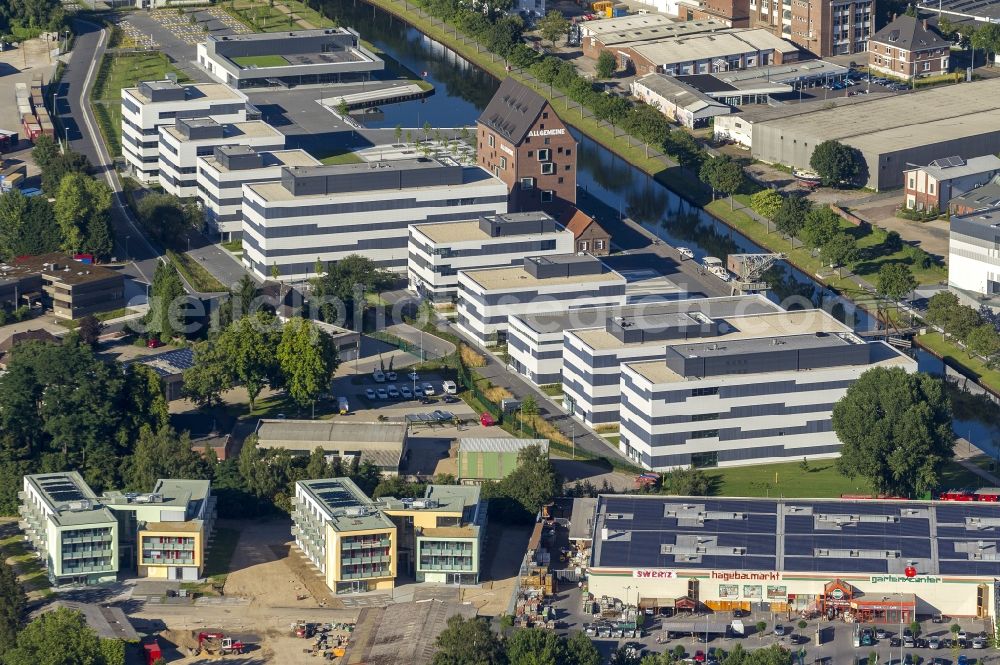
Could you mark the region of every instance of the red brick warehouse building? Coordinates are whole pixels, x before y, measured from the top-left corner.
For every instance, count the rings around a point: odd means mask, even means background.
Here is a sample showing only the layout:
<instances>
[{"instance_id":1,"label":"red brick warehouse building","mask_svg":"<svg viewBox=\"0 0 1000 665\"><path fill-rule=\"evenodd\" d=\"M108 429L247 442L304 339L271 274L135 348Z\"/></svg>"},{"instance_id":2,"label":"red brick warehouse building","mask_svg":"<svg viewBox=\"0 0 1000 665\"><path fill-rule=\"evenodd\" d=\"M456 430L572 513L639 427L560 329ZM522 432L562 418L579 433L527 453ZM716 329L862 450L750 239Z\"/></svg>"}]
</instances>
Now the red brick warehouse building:
<instances>
[{"instance_id":1,"label":"red brick warehouse building","mask_svg":"<svg viewBox=\"0 0 1000 665\"><path fill-rule=\"evenodd\" d=\"M509 210L513 212L542 210L557 217L576 203L577 142L544 97L511 78L506 78L477 121L477 155L480 164L507 184L509 193Z\"/></svg>"}]
</instances>

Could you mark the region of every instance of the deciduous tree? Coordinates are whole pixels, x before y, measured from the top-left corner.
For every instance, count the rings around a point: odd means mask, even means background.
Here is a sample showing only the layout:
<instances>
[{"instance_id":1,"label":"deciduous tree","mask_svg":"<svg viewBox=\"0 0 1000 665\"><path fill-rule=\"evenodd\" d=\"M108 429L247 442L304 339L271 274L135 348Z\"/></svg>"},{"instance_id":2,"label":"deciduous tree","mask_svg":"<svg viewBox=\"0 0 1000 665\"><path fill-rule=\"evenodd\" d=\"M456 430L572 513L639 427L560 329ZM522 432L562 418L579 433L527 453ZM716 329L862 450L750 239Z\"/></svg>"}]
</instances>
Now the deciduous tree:
<instances>
[{"instance_id":1,"label":"deciduous tree","mask_svg":"<svg viewBox=\"0 0 1000 665\"><path fill-rule=\"evenodd\" d=\"M722 192L730 197L731 208L733 204L732 196L743 186L745 179L743 170L739 163L726 156L709 157L703 162L699 172L699 178L712 189L713 199L717 191Z\"/></svg>"},{"instance_id":2,"label":"deciduous tree","mask_svg":"<svg viewBox=\"0 0 1000 665\"><path fill-rule=\"evenodd\" d=\"M995 357L1000 350L1000 336L994 326L988 323L984 323L975 327L970 330L965 339L965 344L970 355L975 354L984 358L991 364L995 361Z\"/></svg>"},{"instance_id":3,"label":"deciduous tree","mask_svg":"<svg viewBox=\"0 0 1000 665\"><path fill-rule=\"evenodd\" d=\"M2 662L4 654L15 646L17 635L23 625L26 614L27 600L24 590L13 568L4 561L0 559L0 662Z\"/></svg>"},{"instance_id":4,"label":"deciduous tree","mask_svg":"<svg viewBox=\"0 0 1000 665\"><path fill-rule=\"evenodd\" d=\"M204 459L198 452L193 450L189 434L185 432L178 434L170 427L163 427L155 432L149 427L142 427L139 433L134 452L129 461L127 475L127 487L133 491L150 492L159 478L209 479L212 475Z\"/></svg>"},{"instance_id":5,"label":"deciduous tree","mask_svg":"<svg viewBox=\"0 0 1000 665\"><path fill-rule=\"evenodd\" d=\"M830 186L838 186L842 184L851 182L860 174L860 157L856 149L834 140L827 140L816 146L810 158L810 167L821 177L823 185Z\"/></svg>"},{"instance_id":6,"label":"deciduous tree","mask_svg":"<svg viewBox=\"0 0 1000 665\"><path fill-rule=\"evenodd\" d=\"M857 243L853 236L843 233L838 233L820 248L820 257L823 262L831 266L838 268L838 273L842 275L842 267L851 265L857 260L858 254Z\"/></svg>"},{"instance_id":7,"label":"deciduous tree","mask_svg":"<svg viewBox=\"0 0 1000 665\"><path fill-rule=\"evenodd\" d=\"M155 336L162 340L169 340L183 333L186 325L183 314L184 310L186 291L175 266L170 261L158 263L154 273L151 295L150 307L146 317L146 324L151 336Z\"/></svg>"},{"instance_id":8,"label":"deciduous tree","mask_svg":"<svg viewBox=\"0 0 1000 665\"><path fill-rule=\"evenodd\" d=\"M806 224L812 209L811 203L802 196L793 194L783 198L773 219L776 229L785 236L792 237L799 235Z\"/></svg>"},{"instance_id":9,"label":"deciduous tree","mask_svg":"<svg viewBox=\"0 0 1000 665\"><path fill-rule=\"evenodd\" d=\"M302 408L314 402L327 387L338 362L336 349L329 335L318 328L316 324L301 318L292 318L285 324L277 350L278 363L283 376L288 394Z\"/></svg>"},{"instance_id":10,"label":"deciduous tree","mask_svg":"<svg viewBox=\"0 0 1000 665\"><path fill-rule=\"evenodd\" d=\"M901 368L874 368L865 372L847 391L845 395L834 407L832 419L833 428L843 445L836 467L849 478L859 477L868 480L876 493L911 497L921 495L937 487L942 468L953 456L954 435L951 428L951 406L942 381L925 373L909 374Z\"/></svg>"},{"instance_id":11,"label":"deciduous tree","mask_svg":"<svg viewBox=\"0 0 1000 665\"><path fill-rule=\"evenodd\" d=\"M785 198L775 189L767 188L754 193L750 198L750 207L755 212L769 220L773 221L781 208Z\"/></svg>"},{"instance_id":12,"label":"deciduous tree","mask_svg":"<svg viewBox=\"0 0 1000 665\"><path fill-rule=\"evenodd\" d=\"M59 608L41 615L30 623L18 634L16 647L5 654L4 659L5 665L102 665L103 659L98 636L86 623L81 613L65 608Z\"/></svg>"},{"instance_id":13,"label":"deciduous tree","mask_svg":"<svg viewBox=\"0 0 1000 665\"><path fill-rule=\"evenodd\" d=\"M617 61L614 55L610 52L606 50L602 50L597 59L595 69L597 79L608 79L613 77L617 67Z\"/></svg>"},{"instance_id":14,"label":"deciduous tree","mask_svg":"<svg viewBox=\"0 0 1000 665\"><path fill-rule=\"evenodd\" d=\"M881 266L879 270L876 287L879 294L893 301L900 301L916 288L917 282L908 266L898 263L886 263Z\"/></svg>"},{"instance_id":15,"label":"deciduous tree","mask_svg":"<svg viewBox=\"0 0 1000 665\"><path fill-rule=\"evenodd\" d=\"M434 665L504 665L505 661L503 647L484 619L477 617L468 619L456 614L448 619L446 628L441 632L436 641L437 650L432 661Z\"/></svg>"},{"instance_id":16,"label":"deciduous tree","mask_svg":"<svg viewBox=\"0 0 1000 665\"><path fill-rule=\"evenodd\" d=\"M567 36L571 25L570 21L563 16L562 12L555 10L550 10L546 15L537 22L537 27L543 38L549 41L552 47L555 47L556 41Z\"/></svg>"}]
</instances>

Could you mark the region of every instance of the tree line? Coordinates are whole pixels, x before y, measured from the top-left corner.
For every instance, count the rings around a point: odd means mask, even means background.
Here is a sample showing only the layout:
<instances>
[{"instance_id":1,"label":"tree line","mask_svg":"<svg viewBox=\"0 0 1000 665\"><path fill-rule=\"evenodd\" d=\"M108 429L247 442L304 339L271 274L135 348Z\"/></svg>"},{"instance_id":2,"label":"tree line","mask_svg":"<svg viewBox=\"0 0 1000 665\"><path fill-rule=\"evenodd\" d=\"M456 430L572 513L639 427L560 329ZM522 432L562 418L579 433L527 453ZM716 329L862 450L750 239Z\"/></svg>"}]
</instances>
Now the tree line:
<instances>
[{"instance_id":1,"label":"tree line","mask_svg":"<svg viewBox=\"0 0 1000 665\"><path fill-rule=\"evenodd\" d=\"M987 307L980 311L961 304L957 296L949 291L941 291L928 299L927 316L928 322L941 328L948 335L962 342L965 346L970 358L974 355L982 356L988 367L996 367L1000 357L1000 335L994 315Z\"/></svg>"},{"instance_id":2,"label":"tree line","mask_svg":"<svg viewBox=\"0 0 1000 665\"><path fill-rule=\"evenodd\" d=\"M10 39L22 40L27 37L32 36L43 30L60 30L65 22L65 11L59 0L6 0L0 4L0 37Z\"/></svg>"},{"instance_id":3,"label":"tree line","mask_svg":"<svg viewBox=\"0 0 1000 665\"><path fill-rule=\"evenodd\" d=\"M88 175L90 165L86 157L70 150L61 151L50 136L42 135L36 141L32 154L41 171L42 190L46 196L27 197L18 189L0 195L0 259L7 261L17 256L34 255L55 251L89 253L101 260L107 259L113 251L113 236L110 224L112 193L107 184Z\"/></svg>"},{"instance_id":4,"label":"tree line","mask_svg":"<svg viewBox=\"0 0 1000 665\"><path fill-rule=\"evenodd\" d=\"M81 612L61 607L40 615L20 628L13 643L5 648L0 643L0 663L7 665L36 665L43 663L54 665L125 665L126 650L124 640L100 638L96 632L88 626Z\"/></svg>"}]
</instances>

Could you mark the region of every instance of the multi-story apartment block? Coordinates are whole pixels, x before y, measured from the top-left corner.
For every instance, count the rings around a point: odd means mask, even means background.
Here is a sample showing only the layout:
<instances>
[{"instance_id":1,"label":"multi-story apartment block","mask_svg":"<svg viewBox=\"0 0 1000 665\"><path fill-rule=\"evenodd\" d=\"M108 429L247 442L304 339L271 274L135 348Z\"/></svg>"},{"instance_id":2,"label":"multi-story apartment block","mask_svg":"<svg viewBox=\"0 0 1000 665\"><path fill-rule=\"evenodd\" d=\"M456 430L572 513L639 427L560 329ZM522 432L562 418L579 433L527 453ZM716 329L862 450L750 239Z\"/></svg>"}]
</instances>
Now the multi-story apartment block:
<instances>
[{"instance_id":1,"label":"multi-story apartment block","mask_svg":"<svg viewBox=\"0 0 1000 665\"><path fill-rule=\"evenodd\" d=\"M987 298L995 298L1000 292L1000 207L991 207L963 215L951 215L950 222L948 273L949 286L976 299Z\"/></svg>"},{"instance_id":2,"label":"multi-story apartment block","mask_svg":"<svg viewBox=\"0 0 1000 665\"><path fill-rule=\"evenodd\" d=\"M624 305L626 301L626 280L618 273L608 268L601 260L589 255L570 254L526 258L522 266L460 271L458 281L457 316L457 328L477 344L484 346L505 341L509 316L544 312L551 313L579 308L606 305Z\"/></svg>"},{"instance_id":3,"label":"multi-story apartment block","mask_svg":"<svg viewBox=\"0 0 1000 665\"><path fill-rule=\"evenodd\" d=\"M904 171L904 187L905 207L914 210L933 210L944 211L948 209L949 201L986 184L1000 172L1000 157L990 154L966 160L958 156L949 157L931 161L927 166L911 168Z\"/></svg>"},{"instance_id":4,"label":"multi-story apartment block","mask_svg":"<svg viewBox=\"0 0 1000 665\"><path fill-rule=\"evenodd\" d=\"M196 168L197 195L205 213L205 223L208 231L230 240L242 237L242 185L251 183L280 181L282 167L318 166L322 163L302 149L270 151L262 151L246 145L215 146L211 155L198 157Z\"/></svg>"},{"instance_id":5,"label":"multi-story apartment block","mask_svg":"<svg viewBox=\"0 0 1000 665\"><path fill-rule=\"evenodd\" d=\"M397 528L360 489L348 477L296 482L293 516L294 525L292 530L298 548L323 576L326 585L337 593L373 591L392 588L396 572L395 541Z\"/></svg>"},{"instance_id":6,"label":"multi-story apartment block","mask_svg":"<svg viewBox=\"0 0 1000 665\"><path fill-rule=\"evenodd\" d=\"M522 265L526 256L540 256L554 254L568 254L574 252L574 234L544 212L528 212L480 216L478 220L413 225L409 227L408 258L409 289L423 296L439 302L451 301L457 296L458 270Z\"/></svg>"},{"instance_id":7,"label":"multi-story apartment block","mask_svg":"<svg viewBox=\"0 0 1000 665\"><path fill-rule=\"evenodd\" d=\"M19 494L21 501L19 526L45 566L50 580L53 584L98 583L115 580L119 569L118 534L118 523L114 515L104 506L77 472L69 472L24 476L23 489Z\"/></svg>"},{"instance_id":8,"label":"multi-story apartment block","mask_svg":"<svg viewBox=\"0 0 1000 665\"><path fill-rule=\"evenodd\" d=\"M432 582L448 584L479 584L482 540L487 521L487 503L480 500L480 489L474 486L429 485L423 498L405 499L386 498L380 501L381 510L397 525L397 554L400 571L412 576L418 582Z\"/></svg>"},{"instance_id":9,"label":"multi-story apartment block","mask_svg":"<svg viewBox=\"0 0 1000 665\"><path fill-rule=\"evenodd\" d=\"M265 151L274 151L284 149L285 139L283 134L267 123L260 120L234 123L220 123L210 118L178 119L175 125L159 127L159 182L166 192L182 198L196 196L198 192L197 181L197 158L212 155L216 147L225 145L250 147Z\"/></svg>"},{"instance_id":10,"label":"multi-story apartment block","mask_svg":"<svg viewBox=\"0 0 1000 665\"><path fill-rule=\"evenodd\" d=\"M507 189L503 182L477 166L463 166L448 157L432 159L407 159L384 162L310 167L284 167L279 182L245 185L243 189L243 262L250 271L265 279L276 273L280 280L301 280L315 275L316 264L339 260L353 253L366 256L382 267L403 272L407 264L408 227L414 224L475 219L480 215L507 212Z\"/></svg>"},{"instance_id":11,"label":"multi-story apartment block","mask_svg":"<svg viewBox=\"0 0 1000 665\"><path fill-rule=\"evenodd\" d=\"M768 26L778 35L787 39L819 57L824 57L866 52L874 21L873 0L748 0L752 25Z\"/></svg>"},{"instance_id":12,"label":"multi-story apartment block","mask_svg":"<svg viewBox=\"0 0 1000 665\"><path fill-rule=\"evenodd\" d=\"M505 183L510 195L510 208L512 212L543 210L557 217L576 204L577 142L551 106L542 96L512 78L506 78L477 121L477 153L479 164Z\"/></svg>"},{"instance_id":13,"label":"multi-story apartment block","mask_svg":"<svg viewBox=\"0 0 1000 665\"><path fill-rule=\"evenodd\" d=\"M110 492L98 497L77 472L27 475L23 480L19 526L44 563L50 580L54 584L114 582L120 572L137 574L143 577L193 581L202 577L206 543L214 522L215 504L208 481L165 479L158 480L151 494Z\"/></svg>"},{"instance_id":14,"label":"multi-story apartment block","mask_svg":"<svg viewBox=\"0 0 1000 665\"><path fill-rule=\"evenodd\" d=\"M137 87L122 89L122 152L129 170L141 182L155 182L158 175L159 143L159 130L161 126L174 124L176 120L202 117L211 118L221 123L241 122L257 117L257 111L249 106L244 94L222 84L180 84L171 80L141 82Z\"/></svg>"},{"instance_id":15,"label":"multi-story apartment block","mask_svg":"<svg viewBox=\"0 0 1000 665\"><path fill-rule=\"evenodd\" d=\"M949 68L950 44L929 25L926 19L922 20L912 16L900 15L870 38L868 64L870 70L891 76L908 80L947 73Z\"/></svg>"},{"instance_id":16,"label":"multi-story apartment block","mask_svg":"<svg viewBox=\"0 0 1000 665\"><path fill-rule=\"evenodd\" d=\"M723 332L711 340L681 341L668 347L658 360L623 363L621 378L621 451L642 467L661 470L684 466L707 467L837 456L841 445L831 425L833 406L865 370L878 366L916 372L916 362L883 342L867 342L820 310L806 310L761 315L756 322L767 319L771 334L762 336L760 325Z\"/></svg>"},{"instance_id":17,"label":"multi-story apartment block","mask_svg":"<svg viewBox=\"0 0 1000 665\"><path fill-rule=\"evenodd\" d=\"M399 574L421 581L473 585L479 581L481 539L486 523L486 510L476 487L430 485L423 498L413 499L386 498L376 501L369 499L349 478L334 478L297 482L293 514L293 531L298 549L319 571L328 587L337 594L392 589Z\"/></svg>"},{"instance_id":18,"label":"multi-story apartment block","mask_svg":"<svg viewBox=\"0 0 1000 665\"><path fill-rule=\"evenodd\" d=\"M119 521L119 548L123 562L129 562L129 568L135 568L140 576L148 578L193 581L203 577L207 540L213 528L215 508L215 500L211 493L210 482L205 480L159 479L150 494L126 493L107 493L101 499Z\"/></svg>"}]
</instances>

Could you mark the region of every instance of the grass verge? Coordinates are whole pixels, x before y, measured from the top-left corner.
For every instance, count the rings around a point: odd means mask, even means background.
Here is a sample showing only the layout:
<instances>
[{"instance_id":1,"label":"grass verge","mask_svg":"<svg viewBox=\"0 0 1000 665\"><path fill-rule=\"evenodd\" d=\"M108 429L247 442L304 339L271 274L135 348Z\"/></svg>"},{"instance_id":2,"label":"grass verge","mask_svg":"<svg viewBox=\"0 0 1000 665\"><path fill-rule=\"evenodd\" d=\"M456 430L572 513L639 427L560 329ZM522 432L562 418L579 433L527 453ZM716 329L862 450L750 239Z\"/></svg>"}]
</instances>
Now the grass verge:
<instances>
[{"instance_id":1,"label":"grass verge","mask_svg":"<svg viewBox=\"0 0 1000 665\"><path fill-rule=\"evenodd\" d=\"M948 364L970 375L983 385L995 393L1000 394L1000 370L989 368L979 357L971 357L948 338L937 332L930 332L916 338L917 343L942 359Z\"/></svg>"},{"instance_id":2,"label":"grass verge","mask_svg":"<svg viewBox=\"0 0 1000 665\"><path fill-rule=\"evenodd\" d=\"M555 384L548 384L540 386L539 385L539 389L545 394L551 397L561 397L563 394L563 387L561 383Z\"/></svg>"},{"instance_id":3,"label":"grass verge","mask_svg":"<svg viewBox=\"0 0 1000 665\"><path fill-rule=\"evenodd\" d=\"M121 154L121 89L137 85L140 81L164 79L169 72L176 75L179 82L186 82L189 78L170 63L166 56L161 53L147 54L104 54L91 94L91 105L108 149L113 157Z\"/></svg>"},{"instance_id":4,"label":"grass verge","mask_svg":"<svg viewBox=\"0 0 1000 665\"><path fill-rule=\"evenodd\" d=\"M0 556L10 565L14 568L20 582L29 596L47 597L52 595L51 586L49 579L40 559L27 546L20 532L16 532L11 535L5 535L11 531L4 529L4 536L0 541Z\"/></svg>"},{"instance_id":5,"label":"grass verge","mask_svg":"<svg viewBox=\"0 0 1000 665\"><path fill-rule=\"evenodd\" d=\"M241 254L243 250L242 249L242 241L238 239L222 243L222 246L228 251L235 254Z\"/></svg>"},{"instance_id":6,"label":"grass verge","mask_svg":"<svg viewBox=\"0 0 1000 665\"><path fill-rule=\"evenodd\" d=\"M174 264L177 269L195 290L202 293L209 293L226 292L227 288L194 259L185 253L172 250L167 250L168 257Z\"/></svg>"},{"instance_id":7,"label":"grass verge","mask_svg":"<svg viewBox=\"0 0 1000 665\"><path fill-rule=\"evenodd\" d=\"M332 154L319 158L320 162L325 165L347 164L360 163L364 161L355 153L350 151L344 152L339 151Z\"/></svg>"}]
</instances>

